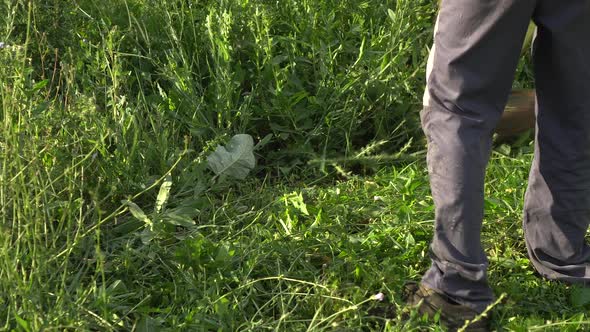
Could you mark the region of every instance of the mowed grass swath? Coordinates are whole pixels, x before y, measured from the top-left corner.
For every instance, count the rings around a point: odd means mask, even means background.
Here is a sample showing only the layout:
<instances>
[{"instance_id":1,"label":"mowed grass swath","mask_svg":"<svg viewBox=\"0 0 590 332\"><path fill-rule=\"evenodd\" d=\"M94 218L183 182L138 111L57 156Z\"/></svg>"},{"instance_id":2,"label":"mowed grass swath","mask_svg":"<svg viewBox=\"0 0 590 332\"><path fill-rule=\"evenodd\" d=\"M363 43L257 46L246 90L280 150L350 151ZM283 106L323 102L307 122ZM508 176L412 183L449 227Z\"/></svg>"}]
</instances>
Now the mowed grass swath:
<instances>
[{"instance_id":1,"label":"mowed grass swath","mask_svg":"<svg viewBox=\"0 0 590 332\"><path fill-rule=\"evenodd\" d=\"M404 280L417 278L428 264L427 247L431 232L432 210L422 153L424 147L417 121L424 81L424 72L436 8L431 1L261 1L16 1L1 2L0 8L0 95L2 127L0 134L0 329L23 331L58 330L202 330L391 330L425 329L440 330L437 324L414 316L403 322L399 290ZM585 328L588 293L570 297L568 288L534 279L518 234L519 204L530 158L528 141L521 140L519 148L500 147L494 158L488 188L487 242L492 259L491 278L508 297L496 323L517 330L528 327ZM247 151L256 155L257 165L243 180L210 165L216 150L229 152ZM399 308L392 321L370 315L370 309L378 304L371 297L381 291ZM524 61L519 68L517 87L530 86L530 67ZM498 233L512 234L503 243L493 240ZM243 142L247 148L236 148L231 142ZM245 135L253 136L254 148Z\"/></svg>"}]
</instances>

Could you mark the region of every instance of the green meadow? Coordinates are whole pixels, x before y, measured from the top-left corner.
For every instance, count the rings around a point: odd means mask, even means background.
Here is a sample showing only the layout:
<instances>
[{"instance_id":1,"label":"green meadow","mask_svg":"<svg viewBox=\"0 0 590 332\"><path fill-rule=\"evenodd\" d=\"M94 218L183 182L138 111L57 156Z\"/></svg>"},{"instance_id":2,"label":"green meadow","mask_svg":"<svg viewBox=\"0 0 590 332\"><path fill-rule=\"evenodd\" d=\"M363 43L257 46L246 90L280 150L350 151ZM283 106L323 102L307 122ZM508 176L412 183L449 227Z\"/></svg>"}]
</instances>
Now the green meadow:
<instances>
[{"instance_id":1,"label":"green meadow","mask_svg":"<svg viewBox=\"0 0 590 332\"><path fill-rule=\"evenodd\" d=\"M428 320L402 305L401 288L405 281L418 280L429 264L428 249L434 218L425 162L425 142L419 123L427 56L432 41L436 0L73 0L1 0L0 14L0 331L444 331L436 320ZM495 146L488 173L483 241L490 260L490 280L500 301L492 308L494 329L505 331L590 331L590 291L540 279L535 274L526 254L521 227L522 202L532 155L531 134ZM516 74L515 87L532 87L530 60L524 55ZM382 302L374 298L379 292L386 296Z\"/></svg>"}]
</instances>

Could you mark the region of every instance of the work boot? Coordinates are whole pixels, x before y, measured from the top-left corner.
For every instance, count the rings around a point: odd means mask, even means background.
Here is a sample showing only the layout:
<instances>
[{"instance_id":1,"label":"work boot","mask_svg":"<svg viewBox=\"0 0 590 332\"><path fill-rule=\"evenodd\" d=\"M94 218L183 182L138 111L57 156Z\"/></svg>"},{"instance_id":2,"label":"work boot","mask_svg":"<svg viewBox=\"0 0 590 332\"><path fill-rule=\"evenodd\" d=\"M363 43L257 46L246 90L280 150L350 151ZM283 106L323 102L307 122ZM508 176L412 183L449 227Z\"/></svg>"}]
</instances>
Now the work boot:
<instances>
[{"instance_id":1,"label":"work boot","mask_svg":"<svg viewBox=\"0 0 590 332\"><path fill-rule=\"evenodd\" d=\"M480 314L467 306L457 303L445 295L420 283L407 283L404 287L404 295L406 303L411 306L416 306L416 308L421 315L426 315L432 319L438 312L441 323L451 331L456 331L465 326L464 331L483 332L490 331L489 326L490 319L486 316L479 317ZM466 326L466 320L470 322Z\"/></svg>"}]
</instances>

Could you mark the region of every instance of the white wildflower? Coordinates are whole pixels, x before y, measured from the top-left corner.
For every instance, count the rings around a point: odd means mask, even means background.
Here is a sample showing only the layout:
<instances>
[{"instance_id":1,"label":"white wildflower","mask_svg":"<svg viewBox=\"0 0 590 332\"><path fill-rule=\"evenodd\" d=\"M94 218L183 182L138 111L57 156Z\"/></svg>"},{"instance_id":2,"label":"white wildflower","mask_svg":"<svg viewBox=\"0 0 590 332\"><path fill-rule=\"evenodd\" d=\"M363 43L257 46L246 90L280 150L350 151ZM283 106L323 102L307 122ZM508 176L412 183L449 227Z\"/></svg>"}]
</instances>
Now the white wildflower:
<instances>
[{"instance_id":1,"label":"white wildflower","mask_svg":"<svg viewBox=\"0 0 590 332\"><path fill-rule=\"evenodd\" d=\"M373 295L373 300L382 301L385 299L385 295L383 293L379 292L378 294Z\"/></svg>"}]
</instances>

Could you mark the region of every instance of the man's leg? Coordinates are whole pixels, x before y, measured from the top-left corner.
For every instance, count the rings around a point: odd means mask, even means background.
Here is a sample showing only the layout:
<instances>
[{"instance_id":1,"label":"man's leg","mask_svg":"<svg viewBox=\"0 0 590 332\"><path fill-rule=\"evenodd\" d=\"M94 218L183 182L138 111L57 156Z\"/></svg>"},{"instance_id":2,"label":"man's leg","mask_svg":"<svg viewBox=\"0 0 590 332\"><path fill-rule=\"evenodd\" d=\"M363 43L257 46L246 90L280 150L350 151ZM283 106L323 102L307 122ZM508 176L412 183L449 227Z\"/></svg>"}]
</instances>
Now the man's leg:
<instances>
[{"instance_id":1,"label":"man's leg","mask_svg":"<svg viewBox=\"0 0 590 332\"><path fill-rule=\"evenodd\" d=\"M485 169L489 158L493 131L505 106L510 91L522 44L537 1L533 0L443 0L435 34L435 44L429 58L427 89L424 98L424 108L421 114L423 128L428 140L428 153L427 158L432 194L435 205L435 232L431 248L432 265L423 278L422 283L477 311L483 311L493 299L493 294L487 282L486 271L488 263L480 242L480 237L483 215Z\"/></svg>"},{"instance_id":2,"label":"man's leg","mask_svg":"<svg viewBox=\"0 0 590 332\"><path fill-rule=\"evenodd\" d=\"M534 18L539 27L534 53L538 100L537 130L534 161L532 167L525 201L524 224L526 243L534 267L546 278L590 284L590 248L584 239L590 222L590 4L590 0L571 0L565 1L541 0Z\"/></svg>"}]
</instances>

